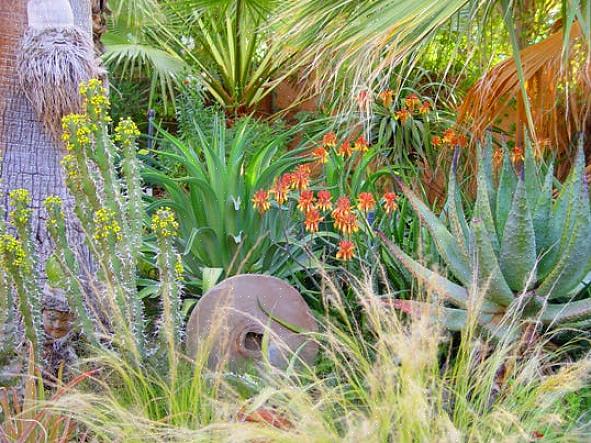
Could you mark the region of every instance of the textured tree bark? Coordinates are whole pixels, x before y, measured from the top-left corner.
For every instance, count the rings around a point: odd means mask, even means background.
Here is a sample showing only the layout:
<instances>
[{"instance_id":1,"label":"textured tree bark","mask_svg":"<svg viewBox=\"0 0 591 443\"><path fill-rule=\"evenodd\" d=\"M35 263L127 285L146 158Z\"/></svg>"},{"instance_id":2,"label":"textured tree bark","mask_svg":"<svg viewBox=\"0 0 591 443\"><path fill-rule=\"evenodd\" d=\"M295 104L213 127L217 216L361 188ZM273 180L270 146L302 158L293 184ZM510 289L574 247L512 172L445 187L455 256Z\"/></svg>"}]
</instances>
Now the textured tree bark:
<instances>
[{"instance_id":1,"label":"textured tree bark","mask_svg":"<svg viewBox=\"0 0 591 443\"><path fill-rule=\"evenodd\" d=\"M64 154L62 148L51 139L45 131L41 122L36 118L30 105L20 89L16 69L16 52L27 25L27 0L2 0L0 7L0 138L1 174L3 194L0 203L4 208L8 208L8 192L13 189L24 188L30 191L32 198L32 230L39 256L39 261L42 265L53 250L45 225L46 216L43 206L44 199L51 194L62 197L67 213L72 206L72 200L66 189L60 161ZM90 34L91 30L90 0L70 0L76 23ZM80 253L82 265L90 263L87 251L83 246L83 237L76 224L70 223L69 234L71 245Z\"/></svg>"}]
</instances>

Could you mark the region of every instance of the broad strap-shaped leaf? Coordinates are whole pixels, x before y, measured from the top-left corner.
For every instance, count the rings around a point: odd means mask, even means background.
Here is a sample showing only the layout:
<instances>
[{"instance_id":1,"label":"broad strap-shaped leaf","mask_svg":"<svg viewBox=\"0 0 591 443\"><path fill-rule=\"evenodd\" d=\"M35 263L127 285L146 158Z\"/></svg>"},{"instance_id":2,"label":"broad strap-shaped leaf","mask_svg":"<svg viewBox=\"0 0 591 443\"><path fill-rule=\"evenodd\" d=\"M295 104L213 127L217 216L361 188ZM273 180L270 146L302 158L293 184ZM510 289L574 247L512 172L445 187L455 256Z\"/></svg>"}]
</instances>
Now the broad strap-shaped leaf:
<instances>
[{"instance_id":1,"label":"broad strap-shaped leaf","mask_svg":"<svg viewBox=\"0 0 591 443\"><path fill-rule=\"evenodd\" d=\"M508 306L514 301L513 293L507 283L502 273L492 244L489 236L482 221L478 219L474 219L471 226L474 237L474 244L475 252L474 257L476 261L475 265L478 273L478 286L485 294L485 299L502 306Z\"/></svg>"},{"instance_id":2,"label":"broad strap-shaped leaf","mask_svg":"<svg viewBox=\"0 0 591 443\"><path fill-rule=\"evenodd\" d=\"M458 241L463 253L463 255L468 256L468 248L469 230L462 204L461 197L457 183L456 172L457 160L459 153L459 149L456 148L452 165L452 169L450 175L448 183L448 192L446 205L447 217L452 233Z\"/></svg>"},{"instance_id":3,"label":"broad strap-shaped leaf","mask_svg":"<svg viewBox=\"0 0 591 443\"><path fill-rule=\"evenodd\" d=\"M504 231L504 226L508 217L512 204L513 196L517 181L517 178L512 165L510 157L505 145L503 145L503 161L499 178L499 184L497 192L496 205L496 220L497 232L501 235Z\"/></svg>"},{"instance_id":4,"label":"broad strap-shaped leaf","mask_svg":"<svg viewBox=\"0 0 591 443\"><path fill-rule=\"evenodd\" d=\"M481 158L479 164L477 175L477 194L475 206L475 216L479 218L484 226L494 251L498 253L500 246L499 241L490 203L489 183L490 177L487 177L487 168L480 153L479 155Z\"/></svg>"},{"instance_id":5,"label":"broad strap-shaped leaf","mask_svg":"<svg viewBox=\"0 0 591 443\"><path fill-rule=\"evenodd\" d=\"M582 178L579 190L579 197L574 209L569 212L569 217L574 220L572 231L568 232L569 241L566 247L561 251L561 255L556 265L544 280L536 292L539 296L552 299L564 297L576 287L586 275L587 265L591 259L591 212L587 185Z\"/></svg>"},{"instance_id":6,"label":"broad strap-shaped leaf","mask_svg":"<svg viewBox=\"0 0 591 443\"><path fill-rule=\"evenodd\" d=\"M529 208L525 181L520 179L518 183L513 201L513 205L505 225L500 253L499 264L504 277L511 290L520 292L527 290L527 282L530 281L530 286L535 285L535 269L537 256L535 235L531 212Z\"/></svg>"},{"instance_id":7,"label":"broad strap-shaped leaf","mask_svg":"<svg viewBox=\"0 0 591 443\"><path fill-rule=\"evenodd\" d=\"M440 219L410 190L402 181L398 180L398 185L413 208L428 229L434 241L438 251L455 277L463 284L467 286L471 283L471 274L468 263L468 257L463 254L457 240L447 229Z\"/></svg>"},{"instance_id":8,"label":"broad strap-shaped leaf","mask_svg":"<svg viewBox=\"0 0 591 443\"><path fill-rule=\"evenodd\" d=\"M547 171L542 190L539 194L533 214L533 222L536 240L536 252L538 256L549 247L548 238L549 226L551 222L552 198L552 194L554 178L554 162L552 161Z\"/></svg>"}]
</instances>

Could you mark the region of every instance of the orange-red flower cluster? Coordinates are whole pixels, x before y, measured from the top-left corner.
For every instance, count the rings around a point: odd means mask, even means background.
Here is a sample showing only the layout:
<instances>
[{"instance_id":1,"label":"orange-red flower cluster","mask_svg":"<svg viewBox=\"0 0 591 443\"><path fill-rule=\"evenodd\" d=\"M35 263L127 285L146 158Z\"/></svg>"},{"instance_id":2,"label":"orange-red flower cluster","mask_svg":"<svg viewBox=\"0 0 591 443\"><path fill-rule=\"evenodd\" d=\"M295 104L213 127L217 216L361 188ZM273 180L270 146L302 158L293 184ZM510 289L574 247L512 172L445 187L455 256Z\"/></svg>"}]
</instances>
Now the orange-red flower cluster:
<instances>
[{"instance_id":1,"label":"orange-red flower cluster","mask_svg":"<svg viewBox=\"0 0 591 443\"><path fill-rule=\"evenodd\" d=\"M383 106L389 109L393 101L393 91L389 89L385 89L387 90L384 90L378 94L378 98L382 101Z\"/></svg>"},{"instance_id":2,"label":"orange-red flower cluster","mask_svg":"<svg viewBox=\"0 0 591 443\"><path fill-rule=\"evenodd\" d=\"M441 137L437 136L433 136L432 141L433 146L439 146L444 145L452 148L456 147L464 148L467 144L467 137L463 134L459 134L451 128L447 128L443 133Z\"/></svg>"},{"instance_id":3,"label":"orange-red flower cluster","mask_svg":"<svg viewBox=\"0 0 591 443\"><path fill-rule=\"evenodd\" d=\"M354 243L348 240L343 240L339 242L339 248L337 252L336 257L338 260L347 261L351 260L354 256L355 252L355 247Z\"/></svg>"},{"instance_id":4,"label":"orange-red flower cluster","mask_svg":"<svg viewBox=\"0 0 591 443\"><path fill-rule=\"evenodd\" d=\"M426 114L431 111L431 106L429 102L425 100L418 110L419 114L425 115Z\"/></svg>"},{"instance_id":5,"label":"orange-red flower cluster","mask_svg":"<svg viewBox=\"0 0 591 443\"><path fill-rule=\"evenodd\" d=\"M292 178L290 173L284 174L276 180L274 185L270 192L274 197L278 204L281 205L287 201L288 194L291 187Z\"/></svg>"},{"instance_id":6,"label":"orange-red flower cluster","mask_svg":"<svg viewBox=\"0 0 591 443\"><path fill-rule=\"evenodd\" d=\"M338 155L344 157L349 157L353 154L353 150L348 140L345 140L339 147L338 151L337 152Z\"/></svg>"},{"instance_id":7,"label":"orange-red flower cluster","mask_svg":"<svg viewBox=\"0 0 591 443\"><path fill-rule=\"evenodd\" d=\"M318 192L317 199L317 208L322 209L320 210L326 211L332 209L332 204L331 200L332 198L329 190L322 190Z\"/></svg>"},{"instance_id":8,"label":"orange-red flower cluster","mask_svg":"<svg viewBox=\"0 0 591 443\"><path fill-rule=\"evenodd\" d=\"M306 190L309 186L311 170L310 166L308 164L304 164L298 166L295 171L291 175L291 187L300 191Z\"/></svg>"},{"instance_id":9,"label":"orange-red flower cluster","mask_svg":"<svg viewBox=\"0 0 591 443\"><path fill-rule=\"evenodd\" d=\"M328 162L328 151L322 146L321 146L317 148L312 152L313 157L314 157L322 164L324 164Z\"/></svg>"},{"instance_id":10,"label":"orange-red flower cluster","mask_svg":"<svg viewBox=\"0 0 591 443\"><path fill-rule=\"evenodd\" d=\"M333 131L326 133L323 137L322 145L325 147L336 147L337 139L336 135Z\"/></svg>"},{"instance_id":11,"label":"orange-red flower cluster","mask_svg":"<svg viewBox=\"0 0 591 443\"><path fill-rule=\"evenodd\" d=\"M320 212L316 209L312 209L305 213L304 227L307 231L313 233L318 231L320 222L323 221L323 217L321 217Z\"/></svg>"},{"instance_id":12,"label":"orange-red flower cluster","mask_svg":"<svg viewBox=\"0 0 591 443\"><path fill-rule=\"evenodd\" d=\"M405 98L404 103L407 109L413 112L421 105L421 101L420 100L416 94L411 94Z\"/></svg>"},{"instance_id":13,"label":"orange-red flower cluster","mask_svg":"<svg viewBox=\"0 0 591 443\"><path fill-rule=\"evenodd\" d=\"M409 110L405 109L401 109L401 110L395 112L395 119L400 121L403 124L405 124L411 116L411 114Z\"/></svg>"},{"instance_id":14,"label":"orange-red flower cluster","mask_svg":"<svg viewBox=\"0 0 591 443\"><path fill-rule=\"evenodd\" d=\"M259 190L255 192L252 200L253 206L262 214L266 212L270 208L269 195L266 190Z\"/></svg>"},{"instance_id":15,"label":"orange-red flower cluster","mask_svg":"<svg viewBox=\"0 0 591 443\"><path fill-rule=\"evenodd\" d=\"M298 209L304 213L308 212L314 208L316 199L312 190L305 190L300 192L300 196L298 202Z\"/></svg>"},{"instance_id":16,"label":"orange-red flower cluster","mask_svg":"<svg viewBox=\"0 0 591 443\"><path fill-rule=\"evenodd\" d=\"M359 194L357 202L357 208L361 211L366 213L376 208L376 202L372 194L367 192L363 192Z\"/></svg>"},{"instance_id":17,"label":"orange-red flower cluster","mask_svg":"<svg viewBox=\"0 0 591 443\"><path fill-rule=\"evenodd\" d=\"M369 149L367 142L363 136L359 136L355 142L353 148L355 150L364 153L368 151Z\"/></svg>"},{"instance_id":18,"label":"orange-red flower cluster","mask_svg":"<svg viewBox=\"0 0 591 443\"><path fill-rule=\"evenodd\" d=\"M335 208L332 213L335 228L340 231L345 235L349 235L358 231L359 228L356 215L352 210L350 201L348 197L344 196L338 199Z\"/></svg>"},{"instance_id":19,"label":"orange-red flower cluster","mask_svg":"<svg viewBox=\"0 0 591 443\"><path fill-rule=\"evenodd\" d=\"M389 214L393 213L398 207L397 201L398 197L396 193L392 192L388 192L384 194L383 199L384 201L383 206L386 213Z\"/></svg>"}]
</instances>

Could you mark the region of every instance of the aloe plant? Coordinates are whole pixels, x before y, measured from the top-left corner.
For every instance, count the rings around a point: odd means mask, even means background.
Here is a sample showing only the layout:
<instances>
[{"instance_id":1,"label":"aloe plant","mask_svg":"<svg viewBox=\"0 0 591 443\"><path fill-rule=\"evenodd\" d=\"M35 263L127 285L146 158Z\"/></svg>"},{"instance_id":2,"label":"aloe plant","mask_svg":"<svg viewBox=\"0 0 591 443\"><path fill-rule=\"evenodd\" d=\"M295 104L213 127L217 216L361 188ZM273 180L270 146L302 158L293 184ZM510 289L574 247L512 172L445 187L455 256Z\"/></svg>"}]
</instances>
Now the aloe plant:
<instances>
[{"instance_id":1,"label":"aloe plant","mask_svg":"<svg viewBox=\"0 0 591 443\"><path fill-rule=\"evenodd\" d=\"M444 308L442 317L449 329L458 330L465 326L472 313L485 330L498 333L510 323L509 319L534 319L549 328L567 325L582 328L591 326L591 299L579 296L591 278L591 216L588 187L584 174L585 162L582 139L570 175L562 184L555 181L552 161L548 167L535 159L530 145L526 147L525 157L518 168L514 168L509 153L504 148L502 164L496 181L493 173L491 149L492 143L489 137L478 159L477 194L470 221L466 216L456 179L457 151L449 179L447 200L443 217L437 217L406 185L399 183L402 191L433 237L436 247L453 278L447 278L425 267L402 251L397 245L381 235L391 254L427 288L447 300L455 308ZM412 311L418 308L415 302L397 301L397 307Z\"/></svg>"}]
</instances>

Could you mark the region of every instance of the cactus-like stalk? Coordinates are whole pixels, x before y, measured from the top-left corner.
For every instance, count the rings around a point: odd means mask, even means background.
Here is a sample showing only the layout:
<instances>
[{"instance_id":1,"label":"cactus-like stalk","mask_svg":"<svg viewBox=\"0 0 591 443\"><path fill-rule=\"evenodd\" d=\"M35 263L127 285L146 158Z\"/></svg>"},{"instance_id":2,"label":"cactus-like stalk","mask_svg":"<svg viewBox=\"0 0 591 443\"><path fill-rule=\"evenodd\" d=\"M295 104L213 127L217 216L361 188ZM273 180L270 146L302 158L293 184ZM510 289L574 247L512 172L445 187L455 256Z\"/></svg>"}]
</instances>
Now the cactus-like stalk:
<instances>
[{"instance_id":1,"label":"cactus-like stalk","mask_svg":"<svg viewBox=\"0 0 591 443\"><path fill-rule=\"evenodd\" d=\"M139 132L133 122L125 120L119 124L113 137L109 132L108 101L103 87L96 79L79 85L86 109L85 114L71 114L63 119L63 141L67 152L62 163L65 170L66 184L75 201L74 209L94 260L96 281L87 282L68 240L61 199L54 197L46 198L47 226L56 248L46 267L49 283L60 287L65 293L70 307L76 315L78 327L92 344L98 345L101 341L97 332L110 334L125 355L142 364L149 355L146 343L144 307L136 286L136 261L140 259L143 239L144 209L139 163L136 157L136 142ZM11 207L10 220L18 236L9 234L0 216L0 333L5 334L12 315L13 293L17 295L18 308L22 316L26 335L40 356L43 333L40 315L41 292L33 271L36 267L35 251L31 242L29 196L23 189L11 192ZM178 225L171 210L161 209L153 216L152 227L159 245L158 266L161 282L162 315L159 332L160 349L167 353L172 374L177 363L176 353L182 337L182 317L180 309L182 282L182 264L173 244ZM97 306L89 306L88 286L99 288ZM102 323L103 331L96 331Z\"/></svg>"},{"instance_id":2,"label":"cactus-like stalk","mask_svg":"<svg viewBox=\"0 0 591 443\"><path fill-rule=\"evenodd\" d=\"M168 208L161 208L152 216L152 229L156 236L159 249L157 263L160 279L160 297L162 305L161 321L159 327L159 334L166 348L172 375L177 372L173 370L176 365L176 350L181 341L182 321L180 310L180 295L183 272L181 259L174 248L173 241L179 226L172 211Z\"/></svg>"},{"instance_id":3,"label":"cactus-like stalk","mask_svg":"<svg viewBox=\"0 0 591 443\"><path fill-rule=\"evenodd\" d=\"M549 328L576 323L577 327L591 327L591 299L576 299L578 294L591 280L591 213L588 188L584 175L584 156L582 138L579 143L575 162L568 178L559 186L556 201L552 199L554 180L552 163L547 167L534 159L532 147L528 144L520 171L515 171L508 152L504 150L496 187L491 165L492 144L490 137L479 155L478 190L471 221L466 218L456 181L455 165L450 174L445 215L446 222L437 217L406 185L399 183L402 191L429 231L442 258L459 285L423 266L382 235L383 240L394 257L419 280L465 313L450 309L442 318L454 318L448 325L452 329L461 329L471 306L477 306L480 324L491 332L498 323L500 318L509 313L540 321ZM470 298L476 296L469 289L473 278L484 300L479 304L472 304ZM399 306L416 308L415 304L400 302Z\"/></svg>"},{"instance_id":4,"label":"cactus-like stalk","mask_svg":"<svg viewBox=\"0 0 591 443\"><path fill-rule=\"evenodd\" d=\"M10 193L11 204L13 208L10 214L10 218L18 234L18 238L5 232L0 233L0 266L6 273L7 278L0 285L5 286L9 280L17 295L18 307L24 322L25 335L35 350L36 361L40 363L41 355L41 347L43 343L43 333L41 315L41 291L32 275L35 275L35 253L32 246L30 231L30 218L31 210L27 207L30 203L30 197L27 190L17 189ZM8 286L5 291L11 292Z\"/></svg>"}]
</instances>

